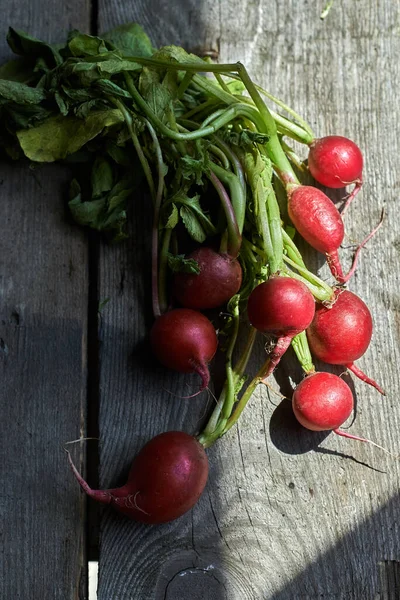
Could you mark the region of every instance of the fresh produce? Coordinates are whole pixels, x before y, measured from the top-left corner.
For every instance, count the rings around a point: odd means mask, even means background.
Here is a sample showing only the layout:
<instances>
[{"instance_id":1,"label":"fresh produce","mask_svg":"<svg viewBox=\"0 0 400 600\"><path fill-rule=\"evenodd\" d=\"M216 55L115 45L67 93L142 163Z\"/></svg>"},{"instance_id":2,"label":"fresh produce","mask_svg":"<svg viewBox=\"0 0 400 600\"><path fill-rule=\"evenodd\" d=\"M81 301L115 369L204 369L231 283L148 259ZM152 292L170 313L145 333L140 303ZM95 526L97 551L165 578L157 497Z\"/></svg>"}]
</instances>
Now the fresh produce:
<instances>
[{"instance_id":1,"label":"fresh produce","mask_svg":"<svg viewBox=\"0 0 400 600\"><path fill-rule=\"evenodd\" d=\"M351 184L355 184L353 191L348 197L342 211L342 215L346 212L351 202L362 187L362 182L363 158L361 151L357 145L347 138L340 136L327 136L316 140L311 143L308 158L308 166L312 175L316 181L325 186L331 188L341 188Z\"/></svg>"},{"instance_id":2,"label":"fresh produce","mask_svg":"<svg viewBox=\"0 0 400 600\"><path fill-rule=\"evenodd\" d=\"M347 420L353 409L353 395L348 385L339 377L333 374L324 372L317 372L308 376L295 388L292 399L293 411L298 421L305 427L313 431L317 431L332 430L336 432L341 425Z\"/></svg>"},{"instance_id":3,"label":"fresh produce","mask_svg":"<svg viewBox=\"0 0 400 600\"><path fill-rule=\"evenodd\" d=\"M203 447L195 438L181 431L169 431L158 435L148 442L133 460L129 473L127 483L122 487L105 490L92 490L74 466L69 452L68 458L75 477L86 494L98 502L111 505L119 512L136 521L151 524L165 523L181 516L194 506L203 492L208 476L208 459Z\"/></svg>"},{"instance_id":4,"label":"fresh produce","mask_svg":"<svg viewBox=\"0 0 400 600\"><path fill-rule=\"evenodd\" d=\"M150 337L152 348L155 355L164 366L182 373L198 373L202 380L200 391L204 389L209 385L210 376L208 368L208 364L216 353L218 342L215 330L210 321L200 312L190 309L179 308L169 311L157 318L151 330Z\"/></svg>"},{"instance_id":5,"label":"fresh produce","mask_svg":"<svg viewBox=\"0 0 400 600\"><path fill-rule=\"evenodd\" d=\"M188 255L187 259L195 261L198 266L198 273L189 273L179 272L175 274L173 284L173 295L183 307L202 310L220 307L225 304L239 291L242 281L242 271L239 261L225 253L219 253L208 247L201 247Z\"/></svg>"},{"instance_id":6,"label":"fresh produce","mask_svg":"<svg viewBox=\"0 0 400 600\"><path fill-rule=\"evenodd\" d=\"M264 377L268 377L279 362L294 337L306 329L310 324L315 314L315 302L311 293L303 283L288 277L272 277L267 281L260 284L253 290L248 300L247 310L250 323L259 331L265 334L269 334L277 338L275 346L269 356L270 367L266 372Z\"/></svg>"},{"instance_id":7,"label":"fresh produce","mask_svg":"<svg viewBox=\"0 0 400 600\"><path fill-rule=\"evenodd\" d=\"M204 451L236 424L256 387L268 378L291 343L306 376L294 391L293 408L298 420L311 430L327 429L363 441L338 429L353 409L353 397L347 385L336 376L315 371L307 337L316 356L334 364L342 364L382 391L353 364L367 350L372 329L370 313L361 300L341 287L354 273L360 251L382 225L382 220L356 250L352 267L345 275L338 254L345 232L341 215L325 193L308 184L307 168L290 145L291 138L309 149L308 168L318 182L333 188L354 184L345 209L362 186L362 154L353 142L340 136L317 137L301 116L266 90L255 84L242 64L215 64L173 45L155 49L139 24L125 24L99 37L72 31L63 45L51 45L10 28L7 41L19 58L0 68L0 149L13 160L25 157L33 163L65 162L73 172L68 205L73 218L81 225L101 231L115 242L126 239L128 218L136 218L137 197L147 192L150 197L145 205L152 215L151 240L151 300L155 321L149 336L155 357L167 367L182 373L198 373L202 381L200 391L209 386L209 365L220 341L219 350L225 353L225 381L206 425L196 438L180 432L168 432L153 439L135 459L127 485L117 490L91 490L74 468L77 479L88 494L138 520L154 523L171 520L185 513L198 500L207 479L207 461ZM331 286L308 268L295 242L299 234L315 249L325 254L335 280ZM255 376L247 382L247 368L259 330L274 340ZM198 310L210 310L211 321Z\"/></svg>"},{"instance_id":8,"label":"fresh produce","mask_svg":"<svg viewBox=\"0 0 400 600\"><path fill-rule=\"evenodd\" d=\"M338 291L335 303L328 309L322 305L317 306L314 318L307 330L307 335L311 351L316 358L329 364L340 364L345 366L363 381L375 387L383 395L383 390L377 383L362 372L353 362L358 359L366 352L371 341L373 326L371 313L365 303L355 294L347 290Z\"/></svg>"}]
</instances>

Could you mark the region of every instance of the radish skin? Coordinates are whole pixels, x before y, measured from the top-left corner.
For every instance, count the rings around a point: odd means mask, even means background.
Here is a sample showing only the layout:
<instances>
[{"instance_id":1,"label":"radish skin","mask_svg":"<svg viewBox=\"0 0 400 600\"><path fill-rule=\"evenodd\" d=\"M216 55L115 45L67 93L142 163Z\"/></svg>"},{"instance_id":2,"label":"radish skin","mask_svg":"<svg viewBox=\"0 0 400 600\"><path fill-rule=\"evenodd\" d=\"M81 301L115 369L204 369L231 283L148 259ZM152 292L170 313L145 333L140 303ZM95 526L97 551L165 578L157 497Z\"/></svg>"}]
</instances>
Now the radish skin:
<instances>
[{"instance_id":1,"label":"radish skin","mask_svg":"<svg viewBox=\"0 0 400 600\"><path fill-rule=\"evenodd\" d=\"M132 463L126 484L119 488L104 490L92 490L78 472L68 451L68 459L72 470L79 484L87 495L100 503L112 505L117 511L136 521L149 524L165 523L176 519L184 514L194 506L202 494L208 478L208 460L203 446L193 437L181 431L170 431L156 436L143 447Z\"/></svg>"},{"instance_id":2,"label":"radish skin","mask_svg":"<svg viewBox=\"0 0 400 600\"><path fill-rule=\"evenodd\" d=\"M342 136L328 136L314 140L310 145L308 160L309 170L316 181L327 187L335 189L341 188L354 183L355 187L347 199L341 214L344 215L352 201L360 190L362 185L363 157L361 151L357 145L349 139Z\"/></svg>"},{"instance_id":3,"label":"radish skin","mask_svg":"<svg viewBox=\"0 0 400 600\"><path fill-rule=\"evenodd\" d=\"M385 394L384 390L373 380L363 373L354 363L359 358L365 353L369 346L372 337L373 323L371 314L366 304L355 294L347 290L342 291L336 291L336 299L331 307L327 308L322 305L317 306L313 320L307 330L307 336L312 354L320 360L328 364L344 365L363 381L376 388L381 394Z\"/></svg>"},{"instance_id":4,"label":"radish skin","mask_svg":"<svg viewBox=\"0 0 400 600\"><path fill-rule=\"evenodd\" d=\"M342 217L330 199L320 190L315 187L291 184L288 188L288 214L298 232L313 248L326 255L328 265L332 274L339 283L346 283L355 272L358 262L360 251L382 225L383 219L383 213L379 223L357 248L353 258L353 265L345 276L338 254L338 250L343 241L344 235L344 227Z\"/></svg>"},{"instance_id":5,"label":"radish skin","mask_svg":"<svg viewBox=\"0 0 400 600\"><path fill-rule=\"evenodd\" d=\"M202 247L189 254L186 258L195 260L198 264L200 269L200 274L175 273L173 284L173 293L180 304L187 308L203 310L220 307L226 303L239 291L242 281L242 270L238 260L224 253L219 253L208 247Z\"/></svg>"},{"instance_id":6,"label":"radish skin","mask_svg":"<svg viewBox=\"0 0 400 600\"><path fill-rule=\"evenodd\" d=\"M265 334L273 335L277 340L274 348L269 356L270 364L262 379L266 380L273 371L288 348L293 338L308 327L313 318L315 310L315 300L305 284L289 277L282 277L276 276L257 286L249 296L247 309L250 322L255 328Z\"/></svg>"},{"instance_id":7,"label":"radish skin","mask_svg":"<svg viewBox=\"0 0 400 600\"><path fill-rule=\"evenodd\" d=\"M208 364L216 353L218 342L215 330L211 322L204 315L197 311L182 308L172 310L162 315L155 321L150 334L150 339L153 352L160 362L168 368L183 373L198 373L202 380L200 391L208 386L210 378Z\"/></svg>"}]
</instances>

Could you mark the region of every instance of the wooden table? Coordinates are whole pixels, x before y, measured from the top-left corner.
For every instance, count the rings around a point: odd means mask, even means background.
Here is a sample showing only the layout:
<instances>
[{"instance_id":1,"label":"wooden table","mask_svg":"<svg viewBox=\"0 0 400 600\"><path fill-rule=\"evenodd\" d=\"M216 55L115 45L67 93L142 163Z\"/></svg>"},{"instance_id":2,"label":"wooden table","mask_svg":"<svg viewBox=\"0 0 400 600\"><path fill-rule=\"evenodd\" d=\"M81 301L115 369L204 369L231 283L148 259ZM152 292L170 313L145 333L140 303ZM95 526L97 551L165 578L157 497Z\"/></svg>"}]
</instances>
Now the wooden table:
<instances>
[{"instance_id":1,"label":"wooden table","mask_svg":"<svg viewBox=\"0 0 400 600\"><path fill-rule=\"evenodd\" d=\"M211 470L207 489L195 509L174 523L157 527L141 526L87 502L68 469L61 443L86 435L100 435L98 478L96 482L96 443L75 450L74 457L82 472L89 470L89 482L105 487L122 482L131 460L143 443L158 432L175 428L195 432L206 411L206 397L183 401L188 381L152 364L146 338L151 322L149 307L149 217L143 217L143 199L138 198L129 242L113 247L79 229L70 220L64 207L68 170L54 165L31 170L25 165L0 163L1 220L0 253L0 374L1 378L0 597L5 600L73 600L87 598L87 560L96 556L96 514L100 524L98 600L261 600L377 600L400 599L399 464L374 448L337 437L310 433L295 424L288 404L265 387L257 390L239 425L209 451ZM377 221L384 203L387 211L385 226L363 253L361 264L350 285L370 306L376 323L373 344L358 364L386 387L387 398L356 380L357 418L351 429L399 452L399 369L400 303L398 266L400 242L397 205L400 192L398 110L400 31L399 3L392 0L337 0L325 22L318 18L324 2L259 0L246 2L194 0L120 2L116 0L1 1L0 59L8 57L5 40L8 23L52 42L62 39L72 26L95 33L129 20L143 24L156 46L174 42L186 47L218 50L220 62L243 61L257 80L304 115L319 134L340 133L355 139L365 152L365 186L346 217L347 245L364 237ZM275 386L288 393L288 376L301 377L290 355L277 370ZM321 256L308 252L308 263L327 277ZM98 302L110 300L98 316ZM263 357L261 340L255 362Z\"/></svg>"}]
</instances>

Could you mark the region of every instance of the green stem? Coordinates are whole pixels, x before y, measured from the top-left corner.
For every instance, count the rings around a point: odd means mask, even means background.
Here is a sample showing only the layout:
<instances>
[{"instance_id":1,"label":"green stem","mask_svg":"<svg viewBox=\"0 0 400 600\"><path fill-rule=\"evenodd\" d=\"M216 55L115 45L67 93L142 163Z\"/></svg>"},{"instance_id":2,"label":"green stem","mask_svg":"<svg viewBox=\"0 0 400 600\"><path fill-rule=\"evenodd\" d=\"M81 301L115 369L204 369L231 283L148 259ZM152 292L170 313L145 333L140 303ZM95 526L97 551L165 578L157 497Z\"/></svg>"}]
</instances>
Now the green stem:
<instances>
[{"instance_id":1,"label":"green stem","mask_svg":"<svg viewBox=\"0 0 400 600\"><path fill-rule=\"evenodd\" d=\"M156 194L152 175L150 167L148 162L144 154L138 138L133 128L133 123L131 115L128 110L123 103L123 102L116 98L110 98L111 101L116 105L123 115L132 141L140 162L148 184L153 201L155 201Z\"/></svg>"},{"instance_id":2,"label":"green stem","mask_svg":"<svg viewBox=\"0 0 400 600\"><path fill-rule=\"evenodd\" d=\"M154 318L160 317L161 313L158 282L159 281L158 260L159 223L161 205L164 187L164 170L165 166L163 160L161 148L155 131L151 124L145 118L145 122L153 142L156 156L158 173L158 183L156 197L154 205L153 223L152 230L152 290L153 308Z\"/></svg>"},{"instance_id":3,"label":"green stem","mask_svg":"<svg viewBox=\"0 0 400 600\"><path fill-rule=\"evenodd\" d=\"M182 133L174 131L163 123L142 97L136 88L130 75L125 73L125 79L130 94L139 108L147 117L156 128L164 135L175 140L196 140L210 135L226 125L240 115L246 116L259 126L262 122L257 113L252 107L244 104L237 104L225 110L223 114L213 122L213 124L205 127L201 127L194 131Z\"/></svg>"},{"instance_id":4,"label":"green stem","mask_svg":"<svg viewBox=\"0 0 400 600\"><path fill-rule=\"evenodd\" d=\"M270 274L272 275L281 269L283 257L283 245L281 221L279 207L272 184L271 182L266 201L266 208L271 241L273 250L274 261L270 268Z\"/></svg>"},{"instance_id":5,"label":"green stem","mask_svg":"<svg viewBox=\"0 0 400 600\"><path fill-rule=\"evenodd\" d=\"M226 398L222 410L222 419L228 419L231 413L235 400L235 384L232 366L232 361L233 353L237 339L239 330L239 303L240 297L239 296L235 297L235 304L232 310L233 326L232 332L226 354Z\"/></svg>"},{"instance_id":6,"label":"green stem","mask_svg":"<svg viewBox=\"0 0 400 600\"><path fill-rule=\"evenodd\" d=\"M159 291L158 292L160 307L160 311L162 315L166 311L168 307L167 284L168 259L168 255L171 239L173 229L166 229L163 238L160 251L159 261L158 284Z\"/></svg>"},{"instance_id":7,"label":"green stem","mask_svg":"<svg viewBox=\"0 0 400 600\"><path fill-rule=\"evenodd\" d=\"M269 141L265 143L265 147L272 162L281 180L285 186L291 183L298 183L298 180L280 144L278 136L275 122L271 114L249 76L244 66L238 62L238 68L239 74L262 118L264 126L259 130L263 133L266 133L269 137Z\"/></svg>"},{"instance_id":8,"label":"green stem","mask_svg":"<svg viewBox=\"0 0 400 600\"><path fill-rule=\"evenodd\" d=\"M263 365L259 370L256 375L251 381L237 404L233 413L228 420L223 431L222 435L223 435L236 424L251 397L259 383L261 383L267 374L270 367L270 361L268 358Z\"/></svg>"},{"instance_id":9,"label":"green stem","mask_svg":"<svg viewBox=\"0 0 400 600\"><path fill-rule=\"evenodd\" d=\"M313 294L315 298L322 302L326 302L331 301L334 297L334 290L319 278L307 269L302 267L297 263L293 261L287 256L283 255L283 260L290 266L298 271L300 275L299 275L290 270L290 276L304 282Z\"/></svg>"},{"instance_id":10,"label":"green stem","mask_svg":"<svg viewBox=\"0 0 400 600\"><path fill-rule=\"evenodd\" d=\"M231 93L228 87L224 81L219 73L214 73L214 75L220 86L226 93L231 94Z\"/></svg>"},{"instance_id":11,"label":"green stem","mask_svg":"<svg viewBox=\"0 0 400 600\"><path fill-rule=\"evenodd\" d=\"M178 88L177 93L177 99L181 99L191 82L193 78L193 72L186 72Z\"/></svg>"},{"instance_id":12,"label":"green stem","mask_svg":"<svg viewBox=\"0 0 400 600\"><path fill-rule=\"evenodd\" d=\"M224 169L213 163L211 163L210 167L212 171L224 184L228 186L230 193L231 201L239 233L241 235L243 230L246 210L246 196L240 180L233 172Z\"/></svg>"},{"instance_id":13,"label":"green stem","mask_svg":"<svg viewBox=\"0 0 400 600\"><path fill-rule=\"evenodd\" d=\"M241 244L241 236L233 207L230 199L222 183L215 173L215 167L214 163L211 163L211 171L209 175L210 180L217 192L221 201L225 214L227 223L228 235L228 254L234 258L238 256Z\"/></svg>"},{"instance_id":14,"label":"green stem","mask_svg":"<svg viewBox=\"0 0 400 600\"><path fill-rule=\"evenodd\" d=\"M301 254L291 238L287 233L285 229L282 226L282 234L284 246L287 252L289 257L298 265L304 268L307 268L304 262Z\"/></svg>"},{"instance_id":15,"label":"green stem","mask_svg":"<svg viewBox=\"0 0 400 600\"><path fill-rule=\"evenodd\" d=\"M229 145L224 142L219 136L215 135L214 134L213 138L217 144L224 153L231 163L235 174L238 178L242 187L244 193L246 196L246 182L243 169L240 161L238 157L232 150Z\"/></svg>"},{"instance_id":16,"label":"green stem","mask_svg":"<svg viewBox=\"0 0 400 600\"><path fill-rule=\"evenodd\" d=\"M228 158L224 152L217 146L213 144L212 143L209 147L209 151L211 152L219 159L222 164L222 166L225 170L229 170L230 166L230 164Z\"/></svg>"},{"instance_id":17,"label":"green stem","mask_svg":"<svg viewBox=\"0 0 400 600\"><path fill-rule=\"evenodd\" d=\"M291 344L303 369L306 374L315 373L315 367L312 361L312 357L310 351L307 338L305 330L299 334L295 336L292 340Z\"/></svg>"},{"instance_id":18,"label":"green stem","mask_svg":"<svg viewBox=\"0 0 400 600\"><path fill-rule=\"evenodd\" d=\"M212 414L206 426L203 431L198 437L199 442L206 448L212 445L223 433L227 421L226 417L221 418L221 413L225 405L227 391L226 382ZM237 389L240 380L242 379L251 355L254 344L257 334L257 330L251 327L245 346L238 361L233 370L233 384ZM241 390L236 390L236 394ZM242 384L244 384L244 379Z\"/></svg>"}]
</instances>

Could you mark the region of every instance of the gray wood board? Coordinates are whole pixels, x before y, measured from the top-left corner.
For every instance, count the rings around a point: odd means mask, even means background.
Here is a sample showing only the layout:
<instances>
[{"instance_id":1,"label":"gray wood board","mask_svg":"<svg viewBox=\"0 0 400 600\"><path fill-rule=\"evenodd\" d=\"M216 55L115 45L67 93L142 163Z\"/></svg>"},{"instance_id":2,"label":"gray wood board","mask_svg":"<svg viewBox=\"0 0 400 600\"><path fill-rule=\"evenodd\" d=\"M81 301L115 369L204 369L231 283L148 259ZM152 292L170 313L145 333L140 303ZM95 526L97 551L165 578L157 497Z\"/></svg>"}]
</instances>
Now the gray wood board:
<instances>
[{"instance_id":1,"label":"gray wood board","mask_svg":"<svg viewBox=\"0 0 400 600\"><path fill-rule=\"evenodd\" d=\"M29 165L1 161L0 166L0 209L2 228L0 239L0 458L1 465L0 524L0 597L6 599L74 600L85 597L86 580L84 498L68 467L62 443L79 437L85 430L86 385L87 273L87 243L85 234L71 223L64 209L69 175L68 170L52 165L30 171ZM5 38L9 24L51 41L60 41L73 25L88 26L89 14L87 2L74 2L64 5L46 0L40 3L1 2L0 55L2 62L12 56L6 48ZM75 448L74 456L80 469L83 464L82 450Z\"/></svg>"},{"instance_id":2,"label":"gray wood board","mask_svg":"<svg viewBox=\"0 0 400 600\"><path fill-rule=\"evenodd\" d=\"M372 447L329 435L308 432L295 424L288 401L282 401L265 387L257 390L238 426L209 451L211 470L206 492L194 510L174 523L158 527L139 526L106 509L103 517L100 562L99 600L163 599L296 600L304 599L363 600L391 598L385 566L400 557L398 463ZM99 1L99 29L104 30L133 19L144 25L155 45L177 43L189 48L218 49L220 62L242 61L255 79L304 115L319 135L342 134L354 139L363 149L365 160L365 186L346 217L347 245L362 239L378 220L382 204L386 204L387 218L383 229L364 251L359 268L349 287L366 301L374 315L375 329L372 345L358 365L380 381L388 393L383 399L375 390L353 379L357 400L357 417L350 429L398 452L399 407L398 402L399 322L398 265L400 236L395 204L399 193L398 167L397 96L400 75L397 57L400 49L398 3L347 0L335 3L326 21L319 20L324 2L261 0L257 2L161 2L153 0L131 4ZM195 431L206 408L207 399L181 400L195 380L169 374L152 363L146 340L151 325L149 261L150 221L144 199L137 198L131 240L122 247L101 247L99 279L100 298L111 298L102 314L100 393L100 480L103 487L122 482L134 454L153 434L173 428ZM289 394L289 380L299 381L301 374L289 355L276 372L276 387ZM323 257L305 249L309 265L330 281ZM261 343L254 363L263 358Z\"/></svg>"}]
</instances>

